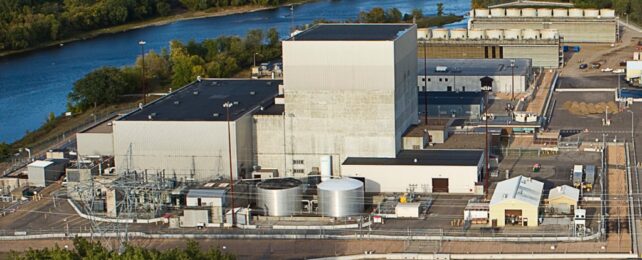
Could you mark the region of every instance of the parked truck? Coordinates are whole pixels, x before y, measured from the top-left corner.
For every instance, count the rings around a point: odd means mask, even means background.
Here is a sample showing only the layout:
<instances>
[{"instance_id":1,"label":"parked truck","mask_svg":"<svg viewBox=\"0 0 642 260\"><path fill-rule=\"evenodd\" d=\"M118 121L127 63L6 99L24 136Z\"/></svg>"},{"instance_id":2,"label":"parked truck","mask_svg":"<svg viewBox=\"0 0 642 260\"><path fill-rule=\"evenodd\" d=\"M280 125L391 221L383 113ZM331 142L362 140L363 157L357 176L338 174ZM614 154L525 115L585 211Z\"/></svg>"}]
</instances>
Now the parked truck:
<instances>
[{"instance_id":1,"label":"parked truck","mask_svg":"<svg viewBox=\"0 0 642 260\"><path fill-rule=\"evenodd\" d=\"M577 188L579 188L582 186L583 178L583 173L584 175L583 169L583 165L574 165L573 171L572 174L572 178L573 186Z\"/></svg>"},{"instance_id":2,"label":"parked truck","mask_svg":"<svg viewBox=\"0 0 642 260\"><path fill-rule=\"evenodd\" d=\"M586 165L585 169L585 173L583 187L586 191L590 192L594 186L595 180L596 166L594 165Z\"/></svg>"}]
</instances>

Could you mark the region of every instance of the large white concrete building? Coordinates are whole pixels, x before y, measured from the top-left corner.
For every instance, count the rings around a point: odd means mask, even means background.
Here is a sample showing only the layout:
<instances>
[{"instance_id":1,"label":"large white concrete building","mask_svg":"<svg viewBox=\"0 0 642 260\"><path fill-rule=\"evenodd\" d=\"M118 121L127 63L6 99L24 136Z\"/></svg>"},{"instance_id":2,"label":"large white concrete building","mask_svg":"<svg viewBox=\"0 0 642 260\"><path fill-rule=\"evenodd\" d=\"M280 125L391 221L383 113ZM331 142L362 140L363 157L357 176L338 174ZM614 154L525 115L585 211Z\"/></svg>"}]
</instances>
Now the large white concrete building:
<instances>
[{"instance_id":1,"label":"large white concrete building","mask_svg":"<svg viewBox=\"0 0 642 260\"><path fill-rule=\"evenodd\" d=\"M332 169L335 174L340 174L340 163L348 157L373 157L394 158L401 149L401 136L410 125L417 122L417 106L416 73L417 69L416 26L409 24L322 24L300 33L283 42L284 90L283 105L267 108L265 112L255 116L258 166L276 169L286 176L307 174L318 170L321 156L332 155Z\"/></svg>"},{"instance_id":2,"label":"large white concrete building","mask_svg":"<svg viewBox=\"0 0 642 260\"><path fill-rule=\"evenodd\" d=\"M418 80L417 84L420 91L427 87L427 91L477 92L481 91L482 83L482 78L491 78L492 92L509 93L513 91L516 93L525 92L529 87L531 82L532 68L530 59L419 59L417 68Z\"/></svg>"}]
</instances>

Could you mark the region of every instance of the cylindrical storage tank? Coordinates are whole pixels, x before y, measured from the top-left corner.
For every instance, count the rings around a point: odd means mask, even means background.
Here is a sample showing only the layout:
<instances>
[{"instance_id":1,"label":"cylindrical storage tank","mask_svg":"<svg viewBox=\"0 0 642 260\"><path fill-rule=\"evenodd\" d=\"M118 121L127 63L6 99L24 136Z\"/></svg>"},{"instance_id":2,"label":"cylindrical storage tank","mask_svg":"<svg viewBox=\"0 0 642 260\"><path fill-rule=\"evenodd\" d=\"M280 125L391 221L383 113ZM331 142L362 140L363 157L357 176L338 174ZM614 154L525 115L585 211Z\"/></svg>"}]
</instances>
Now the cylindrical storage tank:
<instances>
[{"instance_id":1,"label":"cylindrical storage tank","mask_svg":"<svg viewBox=\"0 0 642 260\"><path fill-rule=\"evenodd\" d=\"M556 39L558 36L558 31L555 29L542 29L540 30L541 38L544 39Z\"/></svg>"},{"instance_id":2,"label":"cylindrical storage tank","mask_svg":"<svg viewBox=\"0 0 642 260\"><path fill-rule=\"evenodd\" d=\"M532 8L526 8L522 9L522 14L520 14L524 17L535 17L537 16L537 12L536 9Z\"/></svg>"},{"instance_id":3,"label":"cylindrical storage tank","mask_svg":"<svg viewBox=\"0 0 642 260\"><path fill-rule=\"evenodd\" d=\"M603 18L611 18L615 17L615 11L612 9L601 9L600 12L600 16Z\"/></svg>"},{"instance_id":4,"label":"cylindrical storage tank","mask_svg":"<svg viewBox=\"0 0 642 260\"><path fill-rule=\"evenodd\" d=\"M539 37L539 30L531 29L524 29L522 32L522 38L525 39L538 39Z\"/></svg>"},{"instance_id":5,"label":"cylindrical storage tank","mask_svg":"<svg viewBox=\"0 0 642 260\"><path fill-rule=\"evenodd\" d=\"M503 30L497 29L488 29L490 30L486 30L486 34L488 38L489 39L502 39L503 37Z\"/></svg>"},{"instance_id":6,"label":"cylindrical storage tank","mask_svg":"<svg viewBox=\"0 0 642 260\"><path fill-rule=\"evenodd\" d=\"M318 186L319 212L322 216L341 217L351 216L361 214L364 209L364 197L363 182L350 178L342 178L340 179L332 179L322 182Z\"/></svg>"},{"instance_id":7,"label":"cylindrical storage tank","mask_svg":"<svg viewBox=\"0 0 642 260\"><path fill-rule=\"evenodd\" d=\"M435 39L449 39L449 31L448 29L444 29L440 28L441 29L433 29L432 32L432 38Z\"/></svg>"},{"instance_id":8,"label":"cylindrical storage tank","mask_svg":"<svg viewBox=\"0 0 642 260\"><path fill-rule=\"evenodd\" d=\"M510 40L516 40L521 38L522 29L508 29L504 31L504 38Z\"/></svg>"},{"instance_id":9,"label":"cylindrical storage tank","mask_svg":"<svg viewBox=\"0 0 642 260\"><path fill-rule=\"evenodd\" d=\"M468 31L468 38L471 39L481 39L485 38L485 30L479 29L472 29Z\"/></svg>"},{"instance_id":10,"label":"cylindrical storage tank","mask_svg":"<svg viewBox=\"0 0 642 260\"><path fill-rule=\"evenodd\" d=\"M595 9L585 9L584 12L584 17L598 17L600 15L599 10Z\"/></svg>"},{"instance_id":11,"label":"cylindrical storage tank","mask_svg":"<svg viewBox=\"0 0 642 260\"><path fill-rule=\"evenodd\" d=\"M450 39L466 39L468 34L467 29L463 29L459 28L461 29L454 29L450 31Z\"/></svg>"},{"instance_id":12,"label":"cylindrical storage tank","mask_svg":"<svg viewBox=\"0 0 642 260\"><path fill-rule=\"evenodd\" d=\"M553 16L556 17L567 17L568 15L568 9L562 8L557 8L553 10Z\"/></svg>"},{"instance_id":13,"label":"cylindrical storage tank","mask_svg":"<svg viewBox=\"0 0 642 260\"><path fill-rule=\"evenodd\" d=\"M417 31L417 38L420 39L430 39L430 29L426 28L418 28Z\"/></svg>"},{"instance_id":14,"label":"cylindrical storage tank","mask_svg":"<svg viewBox=\"0 0 642 260\"><path fill-rule=\"evenodd\" d=\"M584 13L582 9L574 8L570 9L569 10L569 17L583 17L584 15Z\"/></svg>"},{"instance_id":15,"label":"cylindrical storage tank","mask_svg":"<svg viewBox=\"0 0 642 260\"><path fill-rule=\"evenodd\" d=\"M506 14L506 10L503 8L492 8L494 9L490 9L490 15L494 17L504 17Z\"/></svg>"},{"instance_id":16,"label":"cylindrical storage tank","mask_svg":"<svg viewBox=\"0 0 642 260\"><path fill-rule=\"evenodd\" d=\"M490 13L489 9L475 9L475 16L478 17L486 17L490 15Z\"/></svg>"},{"instance_id":17,"label":"cylindrical storage tank","mask_svg":"<svg viewBox=\"0 0 642 260\"><path fill-rule=\"evenodd\" d=\"M513 8L508 8L510 9L506 9L506 16L509 17L517 17L521 16L521 9Z\"/></svg>"},{"instance_id":18,"label":"cylindrical storage tank","mask_svg":"<svg viewBox=\"0 0 642 260\"><path fill-rule=\"evenodd\" d=\"M257 203L257 207L263 210L264 215L273 216L289 216L300 213L302 209L302 204L301 200L303 191L302 182L299 180L291 178L283 178L281 179L268 179L257 184L257 190L258 194Z\"/></svg>"},{"instance_id":19,"label":"cylindrical storage tank","mask_svg":"<svg viewBox=\"0 0 642 260\"><path fill-rule=\"evenodd\" d=\"M546 8L539 8L538 10L537 8L537 13L538 17L551 17L552 15L552 9Z\"/></svg>"}]
</instances>

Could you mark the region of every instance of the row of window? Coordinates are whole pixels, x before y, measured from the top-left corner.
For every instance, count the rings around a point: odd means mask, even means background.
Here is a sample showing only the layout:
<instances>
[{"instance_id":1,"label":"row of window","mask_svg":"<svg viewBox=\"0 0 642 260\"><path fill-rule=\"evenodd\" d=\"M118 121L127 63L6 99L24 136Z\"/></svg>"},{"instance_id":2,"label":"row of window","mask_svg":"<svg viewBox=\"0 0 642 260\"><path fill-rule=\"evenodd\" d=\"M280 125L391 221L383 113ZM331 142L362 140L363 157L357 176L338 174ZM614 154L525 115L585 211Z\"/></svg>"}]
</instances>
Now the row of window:
<instances>
[{"instance_id":1,"label":"row of window","mask_svg":"<svg viewBox=\"0 0 642 260\"><path fill-rule=\"evenodd\" d=\"M448 78L438 78L439 82L442 82L442 80L446 82L448 82ZM422 77L422 81L424 81L425 83L426 78L425 76L423 79ZM427 80L428 78L428 82L431 82L431 78L428 77Z\"/></svg>"}]
</instances>

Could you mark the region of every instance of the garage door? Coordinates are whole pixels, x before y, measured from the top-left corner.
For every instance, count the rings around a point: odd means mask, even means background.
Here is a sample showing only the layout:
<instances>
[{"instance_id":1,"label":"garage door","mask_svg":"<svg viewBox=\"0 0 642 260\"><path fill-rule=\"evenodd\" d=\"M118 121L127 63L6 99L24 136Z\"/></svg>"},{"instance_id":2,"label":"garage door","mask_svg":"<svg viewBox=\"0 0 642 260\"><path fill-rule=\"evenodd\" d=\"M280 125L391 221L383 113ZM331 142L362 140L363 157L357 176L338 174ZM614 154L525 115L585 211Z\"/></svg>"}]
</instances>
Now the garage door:
<instances>
[{"instance_id":1,"label":"garage door","mask_svg":"<svg viewBox=\"0 0 642 260\"><path fill-rule=\"evenodd\" d=\"M448 183L449 183L447 178L433 178L432 181L432 191L435 192L449 192L448 187L449 186Z\"/></svg>"},{"instance_id":2,"label":"garage door","mask_svg":"<svg viewBox=\"0 0 642 260\"><path fill-rule=\"evenodd\" d=\"M522 215L522 210L514 210L507 209L505 210L505 214L506 216L510 216L521 217Z\"/></svg>"}]
</instances>

